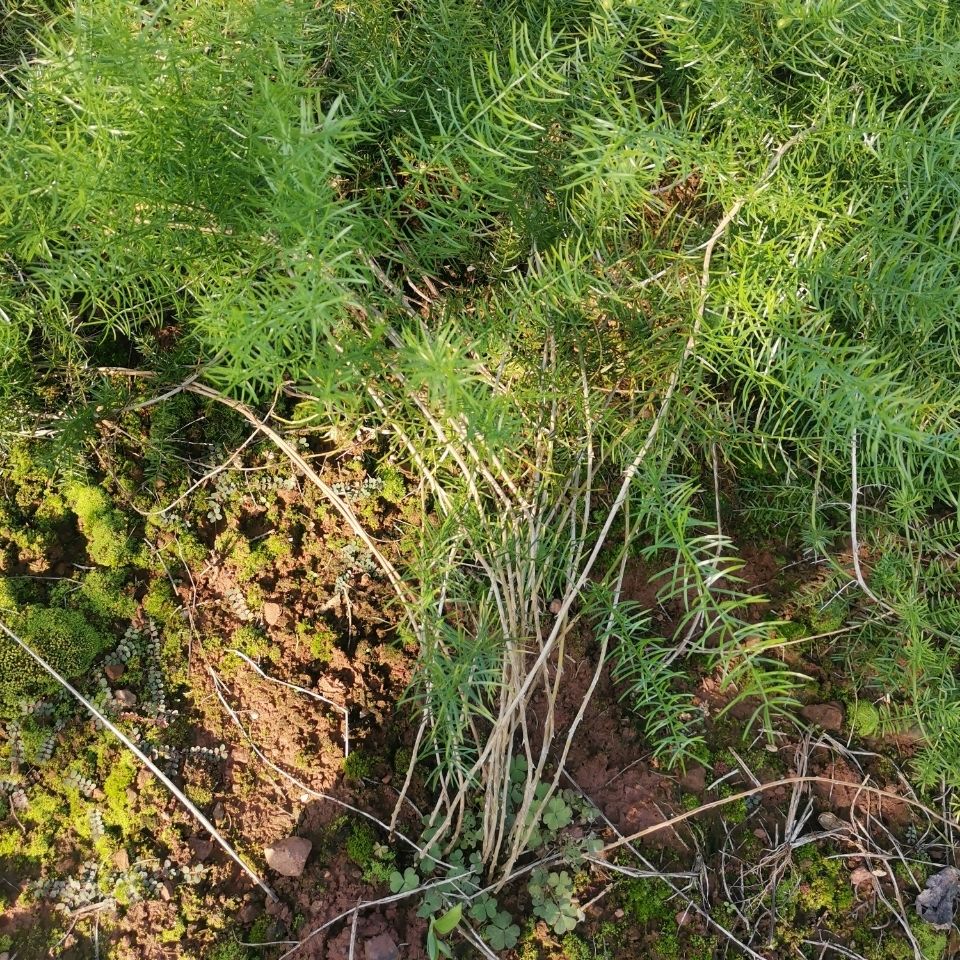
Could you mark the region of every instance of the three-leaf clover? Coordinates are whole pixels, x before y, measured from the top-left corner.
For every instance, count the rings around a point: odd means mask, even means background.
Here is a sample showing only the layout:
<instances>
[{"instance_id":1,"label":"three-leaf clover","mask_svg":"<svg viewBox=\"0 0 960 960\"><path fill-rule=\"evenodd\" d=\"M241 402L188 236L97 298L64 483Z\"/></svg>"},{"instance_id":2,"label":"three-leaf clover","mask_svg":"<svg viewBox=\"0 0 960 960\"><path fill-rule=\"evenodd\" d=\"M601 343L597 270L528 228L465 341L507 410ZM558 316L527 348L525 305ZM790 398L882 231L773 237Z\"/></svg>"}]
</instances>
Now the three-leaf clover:
<instances>
[{"instance_id":1,"label":"three-leaf clover","mask_svg":"<svg viewBox=\"0 0 960 960\"><path fill-rule=\"evenodd\" d=\"M419 885L420 879L416 871L412 867L407 867L402 874L397 871L392 872L389 879L389 886L392 893L399 893L411 891Z\"/></svg>"},{"instance_id":2,"label":"three-leaf clover","mask_svg":"<svg viewBox=\"0 0 960 960\"><path fill-rule=\"evenodd\" d=\"M483 934L490 946L497 951L511 949L516 946L520 935L520 927L513 923L511 915L504 910L495 915L484 929Z\"/></svg>"},{"instance_id":3,"label":"three-leaf clover","mask_svg":"<svg viewBox=\"0 0 960 960\"><path fill-rule=\"evenodd\" d=\"M573 819L573 810L561 796L554 796L549 801L544 811L543 818L544 823L551 832L557 832L571 823Z\"/></svg>"},{"instance_id":4,"label":"three-leaf clover","mask_svg":"<svg viewBox=\"0 0 960 960\"><path fill-rule=\"evenodd\" d=\"M498 905L495 899L485 894L473 902L469 909L468 913L471 918L478 922L482 922L496 918L498 914Z\"/></svg>"}]
</instances>

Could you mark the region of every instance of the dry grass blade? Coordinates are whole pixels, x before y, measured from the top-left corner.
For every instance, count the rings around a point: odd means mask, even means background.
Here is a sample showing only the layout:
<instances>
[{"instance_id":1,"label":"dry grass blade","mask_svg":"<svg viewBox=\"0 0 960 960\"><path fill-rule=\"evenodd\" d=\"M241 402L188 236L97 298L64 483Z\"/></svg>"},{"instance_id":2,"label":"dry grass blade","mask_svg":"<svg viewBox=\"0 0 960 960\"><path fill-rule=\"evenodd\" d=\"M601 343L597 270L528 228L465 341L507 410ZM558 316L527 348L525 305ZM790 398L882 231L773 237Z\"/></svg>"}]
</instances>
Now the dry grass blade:
<instances>
[{"instance_id":1,"label":"dry grass blade","mask_svg":"<svg viewBox=\"0 0 960 960\"><path fill-rule=\"evenodd\" d=\"M330 706L342 714L344 718L344 757L349 756L349 712L348 708L329 699L316 692L292 683L272 677L260 668L250 657L238 650L231 648L230 653L241 658L245 662L260 676L267 681L289 688Z\"/></svg>"}]
</instances>

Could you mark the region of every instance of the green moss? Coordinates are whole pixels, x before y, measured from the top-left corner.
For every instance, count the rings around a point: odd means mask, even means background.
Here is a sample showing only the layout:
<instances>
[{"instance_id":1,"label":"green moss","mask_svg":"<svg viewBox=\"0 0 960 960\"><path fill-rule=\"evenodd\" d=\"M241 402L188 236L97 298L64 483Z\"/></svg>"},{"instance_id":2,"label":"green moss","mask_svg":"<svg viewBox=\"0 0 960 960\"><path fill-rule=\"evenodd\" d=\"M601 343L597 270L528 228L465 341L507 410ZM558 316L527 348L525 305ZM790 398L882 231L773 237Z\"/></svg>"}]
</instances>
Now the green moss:
<instances>
[{"instance_id":1,"label":"green moss","mask_svg":"<svg viewBox=\"0 0 960 960\"><path fill-rule=\"evenodd\" d=\"M249 942L257 944L264 944L269 938L268 933L272 923L271 918L265 914L256 919L251 926L247 938Z\"/></svg>"},{"instance_id":2,"label":"green moss","mask_svg":"<svg viewBox=\"0 0 960 960\"><path fill-rule=\"evenodd\" d=\"M66 520L69 512L66 499L58 493L53 491L47 491L37 504L33 517L34 522L45 531L51 530Z\"/></svg>"},{"instance_id":3,"label":"green moss","mask_svg":"<svg viewBox=\"0 0 960 960\"><path fill-rule=\"evenodd\" d=\"M266 552L267 556L274 560L291 557L293 553L293 545L289 539L279 534L272 534L263 542L262 549Z\"/></svg>"},{"instance_id":4,"label":"green moss","mask_svg":"<svg viewBox=\"0 0 960 960\"><path fill-rule=\"evenodd\" d=\"M412 751L408 748L402 747L397 750L393 760L393 772L401 776L406 776L408 770L413 756Z\"/></svg>"},{"instance_id":5,"label":"green moss","mask_svg":"<svg viewBox=\"0 0 960 960\"><path fill-rule=\"evenodd\" d=\"M178 567L184 564L191 568L202 567L208 556L208 548L183 522L171 521L164 524L148 526L148 534L152 530L158 541L158 554L168 565L172 563ZM159 573L164 573L164 565L156 560L150 566Z\"/></svg>"},{"instance_id":6,"label":"green moss","mask_svg":"<svg viewBox=\"0 0 960 960\"><path fill-rule=\"evenodd\" d=\"M383 499L390 503L399 504L407 497L407 486L401 473L394 465L382 463L377 467L376 474L383 484L380 495Z\"/></svg>"},{"instance_id":7,"label":"green moss","mask_svg":"<svg viewBox=\"0 0 960 960\"><path fill-rule=\"evenodd\" d=\"M68 503L79 520L80 527L87 541L87 551L90 558L95 564L113 568L125 566L134 560L125 520L122 514L113 508L105 492L99 487L86 484L73 483L65 491Z\"/></svg>"},{"instance_id":8,"label":"green moss","mask_svg":"<svg viewBox=\"0 0 960 960\"><path fill-rule=\"evenodd\" d=\"M129 837L135 832L134 821L126 791L131 788L137 776L137 763L130 754L124 752L111 766L108 774L104 781L104 790L107 808L105 815L106 822L119 828L124 837Z\"/></svg>"},{"instance_id":9,"label":"green moss","mask_svg":"<svg viewBox=\"0 0 960 960\"><path fill-rule=\"evenodd\" d=\"M618 900L627 918L637 925L642 925L657 921L659 926L666 920L673 923L673 913L668 902L671 890L660 880L639 878L626 881L618 889Z\"/></svg>"},{"instance_id":10,"label":"green moss","mask_svg":"<svg viewBox=\"0 0 960 960\"><path fill-rule=\"evenodd\" d=\"M258 628L248 625L244 625L234 630L231 636L231 647L243 653L253 659L259 659L268 656L271 651L271 644L269 638Z\"/></svg>"},{"instance_id":11,"label":"green moss","mask_svg":"<svg viewBox=\"0 0 960 960\"><path fill-rule=\"evenodd\" d=\"M561 944L564 960L594 960L595 954L592 948L580 937L574 934L568 934L563 937Z\"/></svg>"},{"instance_id":12,"label":"green moss","mask_svg":"<svg viewBox=\"0 0 960 960\"><path fill-rule=\"evenodd\" d=\"M96 628L80 612L50 607L28 606L13 617L12 627L25 643L68 680L86 674L96 659L112 642L111 638ZM36 698L56 688L57 684L30 656L6 636L0 638L0 712L10 713L22 700Z\"/></svg>"},{"instance_id":13,"label":"green moss","mask_svg":"<svg viewBox=\"0 0 960 960\"><path fill-rule=\"evenodd\" d=\"M19 506L28 508L44 501L49 494L49 488L55 478L56 471L50 463L45 462L36 455L43 449L42 445L18 439L10 447L6 454L3 472L15 489L15 500Z\"/></svg>"},{"instance_id":14,"label":"green moss","mask_svg":"<svg viewBox=\"0 0 960 960\"><path fill-rule=\"evenodd\" d=\"M265 600L264 590L258 585L252 585L247 590L245 594L245 601L248 607L251 611L258 612L262 610ZM298 622L298 629L300 625Z\"/></svg>"},{"instance_id":15,"label":"green moss","mask_svg":"<svg viewBox=\"0 0 960 960\"><path fill-rule=\"evenodd\" d=\"M798 852L797 865L803 878L798 894L798 902L805 909L816 914L824 910L836 916L842 915L852 908L855 898L854 891L849 881L848 873L841 859L832 859L824 855L816 848L808 847Z\"/></svg>"},{"instance_id":16,"label":"green moss","mask_svg":"<svg viewBox=\"0 0 960 960\"><path fill-rule=\"evenodd\" d=\"M354 749L343 761L343 769L345 779L352 782L359 782L372 775L374 764L373 759L360 749Z\"/></svg>"},{"instance_id":17,"label":"green moss","mask_svg":"<svg viewBox=\"0 0 960 960\"><path fill-rule=\"evenodd\" d=\"M373 884L383 884L388 882L395 865L395 854L386 845L379 843L372 827L364 821L354 823L345 845L348 858L362 870L362 876L365 882Z\"/></svg>"},{"instance_id":18,"label":"green moss","mask_svg":"<svg viewBox=\"0 0 960 960\"><path fill-rule=\"evenodd\" d=\"M136 612L136 604L122 574L111 570L92 570L83 577L76 601L93 619L103 622L132 619Z\"/></svg>"},{"instance_id":19,"label":"green moss","mask_svg":"<svg viewBox=\"0 0 960 960\"><path fill-rule=\"evenodd\" d=\"M855 734L862 737L872 737L878 732L880 724L880 712L874 704L864 701L857 701L849 711L851 725Z\"/></svg>"},{"instance_id":20,"label":"green moss","mask_svg":"<svg viewBox=\"0 0 960 960\"><path fill-rule=\"evenodd\" d=\"M247 960L248 954L247 950L235 939L231 938L220 942L213 948L207 956L209 960Z\"/></svg>"},{"instance_id":21,"label":"green moss","mask_svg":"<svg viewBox=\"0 0 960 960\"><path fill-rule=\"evenodd\" d=\"M924 960L942 960L947 954L948 936L946 932L939 931L930 925L914 918L910 925L921 954Z\"/></svg>"},{"instance_id":22,"label":"green moss","mask_svg":"<svg viewBox=\"0 0 960 960\"><path fill-rule=\"evenodd\" d=\"M195 784L188 784L185 788L185 792L190 800L198 807L202 809L208 808L213 805L214 796L213 791L203 785Z\"/></svg>"},{"instance_id":23,"label":"green moss","mask_svg":"<svg viewBox=\"0 0 960 960\"><path fill-rule=\"evenodd\" d=\"M215 549L233 569L239 582L247 583L255 579L271 568L276 558L269 547L274 536L252 547L247 539L233 529L229 528L216 538Z\"/></svg>"},{"instance_id":24,"label":"green moss","mask_svg":"<svg viewBox=\"0 0 960 960\"><path fill-rule=\"evenodd\" d=\"M18 845L14 852L37 861L49 861L54 856L57 840L62 829L67 810L62 797L38 787L29 794L29 805L20 817L25 826L29 827L26 837L18 833L19 840Z\"/></svg>"},{"instance_id":25,"label":"green moss","mask_svg":"<svg viewBox=\"0 0 960 960\"><path fill-rule=\"evenodd\" d=\"M0 579L0 610L7 613L15 611L19 605L19 598L15 581L4 577Z\"/></svg>"},{"instance_id":26,"label":"green moss","mask_svg":"<svg viewBox=\"0 0 960 960\"><path fill-rule=\"evenodd\" d=\"M161 626L182 625L179 609L179 603L168 580L164 577L158 577L151 581L143 600L144 613L151 619Z\"/></svg>"},{"instance_id":27,"label":"green moss","mask_svg":"<svg viewBox=\"0 0 960 960\"><path fill-rule=\"evenodd\" d=\"M323 663L329 663L336 648L336 635L330 627L323 623L315 624L308 622L298 622L296 629L298 637L307 644L313 658Z\"/></svg>"},{"instance_id":28,"label":"green moss","mask_svg":"<svg viewBox=\"0 0 960 960\"><path fill-rule=\"evenodd\" d=\"M671 931L667 931L659 930L654 945L655 957L659 960L680 960L683 955L681 952L681 945L677 934Z\"/></svg>"}]
</instances>

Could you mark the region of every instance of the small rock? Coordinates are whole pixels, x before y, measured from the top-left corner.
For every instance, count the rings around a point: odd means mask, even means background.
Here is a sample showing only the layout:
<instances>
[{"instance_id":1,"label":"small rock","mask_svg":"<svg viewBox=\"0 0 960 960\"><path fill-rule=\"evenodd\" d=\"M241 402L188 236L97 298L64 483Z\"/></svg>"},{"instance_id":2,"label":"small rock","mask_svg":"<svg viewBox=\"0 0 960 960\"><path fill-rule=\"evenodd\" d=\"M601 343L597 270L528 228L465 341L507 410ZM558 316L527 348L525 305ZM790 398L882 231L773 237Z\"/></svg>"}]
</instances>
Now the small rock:
<instances>
[{"instance_id":1,"label":"small rock","mask_svg":"<svg viewBox=\"0 0 960 960\"><path fill-rule=\"evenodd\" d=\"M239 911L238 918L242 924L251 924L262 914L262 908L252 901L244 904Z\"/></svg>"},{"instance_id":2,"label":"small rock","mask_svg":"<svg viewBox=\"0 0 960 960\"><path fill-rule=\"evenodd\" d=\"M212 812L212 819L215 824L219 824L224 821L226 815L224 806L222 802L218 801L215 805Z\"/></svg>"},{"instance_id":3,"label":"small rock","mask_svg":"<svg viewBox=\"0 0 960 960\"><path fill-rule=\"evenodd\" d=\"M383 933L366 941L364 948L365 960L400 960L399 948L393 938L388 933Z\"/></svg>"},{"instance_id":4,"label":"small rock","mask_svg":"<svg viewBox=\"0 0 960 960\"><path fill-rule=\"evenodd\" d=\"M836 702L819 704L812 704L804 706L800 711L801 716L810 723L815 724L830 732L838 732L842 730L844 719L843 707Z\"/></svg>"},{"instance_id":5,"label":"small rock","mask_svg":"<svg viewBox=\"0 0 960 960\"><path fill-rule=\"evenodd\" d=\"M292 836L265 847L264 850L266 861L270 868L284 876L297 877L302 874L312 847L311 841L302 837Z\"/></svg>"},{"instance_id":6,"label":"small rock","mask_svg":"<svg viewBox=\"0 0 960 960\"><path fill-rule=\"evenodd\" d=\"M615 919L622 919L625 915L625 911L621 908L619 908L614 911L614 915Z\"/></svg>"},{"instance_id":7,"label":"small rock","mask_svg":"<svg viewBox=\"0 0 960 960\"><path fill-rule=\"evenodd\" d=\"M819 815L818 820L820 826L829 831L843 830L848 829L847 825L837 816L831 812L826 811Z\"/></svg>"},{"instance_id":8,"label":"small rock","mask_svg":"<svg viewBox=\"0 0 960 960\"><path fill-rule=\"evenodd\" d=\"M558 599L553 599L549 605L549 609L550 613L555 615L559 613L562 608L562 601Z\"/></svg>"},{"instance_id":9,"label":"small rock","mask_svg":"<svg viewBox=\"0 0 960 960\"><path fill-rule=\"evenodd\" d=\"M131 708L135 707L137 703L137 697L133 692L127 689L118 689L113 695L115 700L124 707Z\"/></svg>"},{"instance_id":10,"label":"small rock","mask_svg":"<svg viewBox=\"0 0 960 960\"><path fill-rule=\"evenodd\" d=\"M767 840L767 833L765 829L759 827L753 830L753 835L757 838L761 840Z\"/></svg>"},{"instance_id":11,"label":"small rock","mask_svg":"<svg viewBox=\"0 0 960 960\"><path fill-rule=\"evenodd\" d=\"M916 898L915 905L918 914L923 920L939 929L948 929L952 925L957 897L960 893L960 869L948 867L927 878L925 888Z\"/></svg>"},{"instance_id":12,"label":"small rock","mask_svg":"<svg viewBox=\"0 0 960 960\"><path fill-rule=\"evenodd\" d=\"M142 790L145 787L150 783L153 775L148 769L141 769L137 775L136 784L138 788Z\"/></svg>"},{"instance_id":13,"label":"small rock","mask_svg":"<svg viewBox=\"0 0 960 960\"><path fill-rule=\"evenodd\" d=\"M705 788L705 768L699 764L691 764L683 775L680 780L680 788L690 793L702 793Z\"/></svg>"},{"instance_id":14,"label":"small rock","mask_svg":"<svg viewBox=\"0 0 960 960\"><path fill-rule=\"evenodd\" d=\"M195 836L190 838L188 842L195 857L200 862L204 862L211 854L213 850L213 842L211 839Z\"/></svg>"},{"instance_id":15,"label":"small rock","mask_svg":"<svg viewBox=\"0 0 960 960\"><path fill-rule=\"evenodd\" d=\"M158 893L161 899L168 902L172 899L174 891L173 885L170 880L166 880L160 885Z\"/></svg>"},{"instance_id":16,"label":"small rock","mask_svg":"<svg viewBox=\"0 0 960 960\"><path fill-rule=\"evenodd\" d=\"M111 682L115 682L121 679L125 673L125 668L123 664L118 664L112 663L105 666L104 671L107 677Z\"/></svg>"},{"instance_id":17,"label":"small rock","mask_svg":"<svg viewBox=\"0 0 960 960\"><path fill-rule=\"evenodd\" d=\"M130 860L128 852L122 848L113 855L113 863L119 871L124 872L128 870L130 866Z\"/></svg>"},{"instance_id":18,"label":"small rock","mask_svg":"<svg viewBox=\"0 0 960 960\"><path fill-rule=\"evenodd\" d=\"M262 612L264 620L268 625L273 626L278 623L282 615L282 609L280 605L274 602L267 602L263 604Z\"/></svg>"},{"instance_id":19,"label":"small rock","mask_svg":"<svg viewBox=\"0 0 960 960\"><path fill-rule=\"evenodd\" d=\"M137 791L131 788L128 788L125 793L128 803L132 805L136 803L139 798L139 795Z\"/></svg>"}]
</instances>

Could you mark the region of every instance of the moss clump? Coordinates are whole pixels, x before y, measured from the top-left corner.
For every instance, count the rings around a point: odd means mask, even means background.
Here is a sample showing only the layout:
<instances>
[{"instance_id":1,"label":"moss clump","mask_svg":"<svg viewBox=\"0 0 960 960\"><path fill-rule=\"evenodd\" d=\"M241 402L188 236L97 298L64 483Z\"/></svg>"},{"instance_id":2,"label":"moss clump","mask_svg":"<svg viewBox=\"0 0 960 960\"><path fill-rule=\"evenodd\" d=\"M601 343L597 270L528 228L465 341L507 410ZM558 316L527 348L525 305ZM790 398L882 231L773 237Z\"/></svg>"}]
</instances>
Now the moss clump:
<instances>
[{"instance_id":1,"label":"moss clump","mask_svg":"<svg viewBox=\"0 0 960 960\"><path fill-rule=\"evenodd\" d=\"M289 553L289 545L282 538L270 537L265 541L252 546L248 540L233 529L229 528L218 536L215 542L215 550L222 555L227 563L231 565L239 583L249 583L271 568L276 556L274 552L276 545L274 541L278 539Z\"/></svg>"},{"instance_id":2,"label":"moss clump","mask_svg":"<svg viewBox=\"0 0 960 960\"><path fill-rule=\"evenodd\" d=\"M73 679L87 672L95 660L110 644L111 638L93 626L87 618L77 611L32 605L24 608L13 618L13 628L27 645L67 679ZM6 636L0 638L0 712L8 712L23 700L36 698L54 689L58 685L30 656Z\"/></svg>"},{"instance_id":3,"label":"moss clump","mask_svg":"<svg viewBox=\"0 0 960 960\"><path fill-rule=\"evenodd\" d=\"M595 954L592 948L580 937L574 934L567 934L562 941L562 947L564 960L594 960Z\"/></svg>"},{"instance_id":4,"label":"moss clump","mask_svg":"<svg viewBox=\"0 0 960 960\"><path fill-rule=\"evenodd\" d=\"M916 918L911 924L911 929L917 942L917 945L924 960L940 960L947 955L948 936L946 932L939 931Z\"/></svg>"},{"instance_id":5,"label":"moss clump","mask_svg":"<svg viewBox=\"0 0 960 960\"><path fill-rule=\"evenodd\" d=\"M246 960L249 954L246 949L235 939L231 939L223 941L215 946L208 955L209 960Z\"/></svg>"},{"instance_id":6,"label":"moss clump","mask_svg":"<svg viewBox=\"0 0 960 960\"><path fill-rule=\"evenodd\" d=\"M382 482L380 495L385 501L395 504L400 504L407 495L407 486L399 469L391 464L380 464L376 472L378 477Z\"/></svg>"},{"instance_id":7,"label":"moss clump","mask_svg":"<svg viewBox=\"0 0 960 960\"><path fill-rule=\"evenodd\" d=\"M352 782L359 782L372 775L374 764L373 759L361 750L356 749L343 759L343 769L345 779Z\"/></svg>"},{"instance_id":8,"label":"moss clump","mask_svg":"<svg viewBox=\"0 0 960 960\"><path fill-rule=\"evenodd\" d=\"M105 819L108 824L118 827L125 838L135 833L135 825L127 792L132 786L137 776L137 766L133 757L125 753L112 765L104 783L104 791L107 808Z\"/></svg>"},{"instance_id":9,"label":"moss clump","mask_svg":"<svg viewBox=\"0 0 960 960\"><path fill-rule=\"evenodd\" d=\"M117 620L131 620L136 612L136 603L123 575L114 570L95 570L87 573L82 580L76 601L92 619L107 623Z\"/></svg>"},{"instance_id":10,"label":"moss clump","mask_svg":"<svg viewBox=\"0 0 960 960\"><path fill-rule=\"evenodd\" d=\"M189 784L185 787L185 791L189 799L200 809L206 809L212 806L214 798L214 794L212 790L205 786L200 784Z\"/></svg>"},{"instance_id":11,"label":"moss clump","mask_svg":"<svg viewBox=\"0 0 960 960\"><path fill-rule=\"evenodd\" d=\"M264 914L256 919L253 923L246 938L250 943L259 944L263 944L270 940L269 933L272 921L268 915Z\"/></svg>"},{"instance_id":12,"label":"moss clump","mask_svg":"<svg viewBox=\"0 0 960 960\"><path fill-rule=\"evenodd\" d=\"M625 882L620 889L619 896L620 905L627 917L634 923L640 925L655 921L674 920L668 901L671 890L660 880L640 878Z\"/></svg>"},{"instance_id":13,"label":"moss clump","mask_svg":"<svg viewBox=\"0 0 960 960\"><path fill-rule=\"evenodd\" d=\"M234 630L231 637L231 647L253 659L265 658L271 651L271 645L267 636L256 627L245 625Z\"/></svg>"},{"instance_id":14,"label":"moss clump","mask_svg":"<svg viewBox=\"0 0 960 960\"><path fill-rule=\"evenodd\" d=\"M855 734L864 737L872 737L878 732L880 725L880 714L878 709L874 704L863 701L858 701L849 712L851 725Z\"/></svg>"},{"instance_id":15,"label":"moss clump","mask_svg":"<svg viewBox=\"0 0 960 960\"><path fill-rule=\"evenodd\" d=\"M329 663L336 648L336 635L330 627L323 623L315 624L304 622L298 622L296 631L299 638L307 643L313 659L325 663Z\"/></svg>"},{"instance_id":16,"label":"moss clump","mask_svg":"<svg viewBox=\"0 0 960 960\"><path fill-rule=\"evenodd\" d=\"M828 858L815 849L808 849L798 853L797 862L803 879L798 892L797 899L800 906L814 915L828 912L836 916L841 916L851 909L854 903L855 895L842 860Z\"/></svg>"},{"instance_id":17,"label":"moss clump","mask_svg":"<svg viewBox=\"0 0 960 960\"><path fill-rule=\"evenodd\" d=\"M0 611L9 613L17 610L19 603L19 597L14 582L8 578L0 578Z\"/></svg>"},{"instance_id":18,"label":"moss clump","mask_svg":"<svg viewBox=\"0 0 960 960\"><path fill-rule=\"evenodd\" d=\"M395 854L385 845L377 841L375 831L365 822L357 822L353 826L347 839L345 847L348 858L362 870L362 877L365 882L373 884L386 884L395 867Z\"/></svg>"},{"instance_id":19,"label":"moss clump","mask_svg":"<svg viewBox=\"0 0 960 960\"><path fill-rule=\"evenodd\" d=\"M145 614L159 625L166 627L175 626L180 627L184 624L180 614L180 605L168 580L159 577L151 581L143 600L143 607Z\"/></svg>"},{"instance_id":20,"label":"moss clump","mask_svg":"<svg viewBox=\"0 0 960 960\"><path fill-rule=\"evenodd\" d=\"M104 491L100 487L76 483L68 486L65 492L69 505L78 518L81 530L87 541L87 553L95 564L112 568L122 567L132 562L134 558L130 545L128 533L123 515L114 509Z\"/></svg>"},{"instance_id":21,"label":"moss clump","mask_svg":"<svg viewBox=\"0 0 960 960\"><path fill-rule=\"evenodd\" d=\"M49 493L49 488L55 478L55 471L50 464L44 463L34 455L43 449L41 445L31 444L25 441L16 441L11 446L7 454L5 467L3 473L9 480L15 491L14 499L19 506L29 509L34 508L38 502L45 501Z\"/></svg>"}]
</instances>

